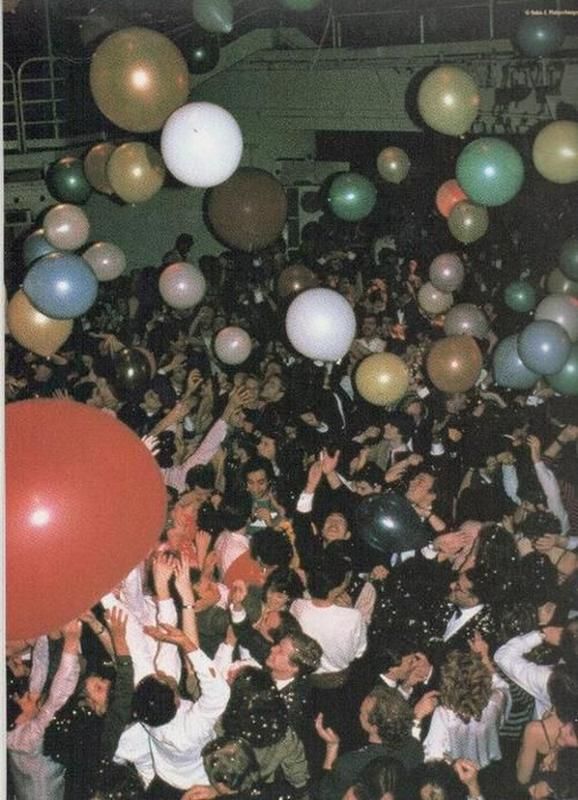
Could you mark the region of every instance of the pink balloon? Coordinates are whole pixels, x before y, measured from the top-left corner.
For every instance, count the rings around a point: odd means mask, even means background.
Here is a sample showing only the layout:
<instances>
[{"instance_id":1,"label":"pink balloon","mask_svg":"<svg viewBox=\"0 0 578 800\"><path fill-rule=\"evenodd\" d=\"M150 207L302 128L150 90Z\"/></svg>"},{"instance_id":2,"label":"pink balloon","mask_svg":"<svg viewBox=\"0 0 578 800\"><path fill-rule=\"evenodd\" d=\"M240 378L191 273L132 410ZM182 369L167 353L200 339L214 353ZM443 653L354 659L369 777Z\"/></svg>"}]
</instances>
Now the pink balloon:
<instances>
[{"instance_id":1,"label":"pink balloon","mask_svg":"<svg viewBox=\"0 0 578 800\"><path fill-rule=\"evenodd\" d=\"M72 251L82 247L88 239L90 228L88 219L84 211L77 206L70 204L60 204L51 208L44 218L43 225L45 238L55 247L59 250Z\"/></svg>"},{"instance_id":2,"label":"pink balloon","mask_svg":"<svg viewBox=\"0 0 578 800\"><path fill-rule=\"evenodd\" d=\"M431 284L440 292L450 293L459 289L463 283L464 277L464 267L458 256L453 253L443 253L434 258L430 266L429 273Z\"/></svg>"},{"instance_id":3,"label":"pink balloon","mask_svg":"<svg viewBox=\"0 0 578 800\"><path fill-rule=\"evenodd\" d=\"M251 339L248 333L243 329L232 325L221 330L217 335L215 339L214 346L215 353L221 362L228 365L237 365L242 363L249 357L252 347Z\"/></svg>"},{"instance_id":4,"label":"pink balloon","mask_svg":"<svg viewBox=\"0 0 578 800\"><path fill-rule=\"evenodd\" d=\"M109 242L97 242L87 249L83 255L84 260L88 262L92 268L98 280L103 282L113 280L120 276L124 271L126 267L126 258L124 252L117 246Z\"/></svg>"},{"instance_id":5,"label":"pink balloon","mask_svg":"<svg viewBox=\"0 0 578 800\"><path fill-rule=\"evenodd\" d=\"M206 282L203 274L197 266L184 262L176 262L166 267L161 274L159 281L159 290L164 301L170 306L176 309L185 309L190 308L198 304L204 296L206 291Z\"/></svg>"}]
</instances>

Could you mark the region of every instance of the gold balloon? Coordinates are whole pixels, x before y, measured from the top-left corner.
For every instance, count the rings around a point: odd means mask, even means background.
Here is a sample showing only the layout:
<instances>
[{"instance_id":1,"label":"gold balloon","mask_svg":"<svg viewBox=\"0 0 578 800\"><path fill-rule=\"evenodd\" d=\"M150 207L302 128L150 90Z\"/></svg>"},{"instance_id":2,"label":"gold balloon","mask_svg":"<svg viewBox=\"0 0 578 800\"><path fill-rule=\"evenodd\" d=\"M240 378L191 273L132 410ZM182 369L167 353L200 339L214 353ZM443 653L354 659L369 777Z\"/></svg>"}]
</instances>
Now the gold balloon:
<instances>
[{"instance_id":1,"label":"gold balloon","mask_svg":"<svg viewBox=\"0 0 578 800\"><path fill-rule=\"evenodd\" d=\"M72 332L73 320L56 320L48 317L36 309L31 303L23 290L18 290L9 303L7 309L7 325L10 333L17 342L25 348L39 355L46 357L52 356L68 338Z\"/></svg>"},{"instance_id":2,"label":"gold balloon","mask_svg":"<svg viewBox=\"0 0 578 800\"><path fill-rule=\"evenodd\" d=\"M109 159L107 167L107 176L114 191L119 197L127 203L138 203L147 201L159 191L164 182L166 171L161 156L154 148L142 142L130 142L117 147Z\"/></svg>"},{"instance_id":3,"label":"gold balloon","mask_svg":"<svg viewBox=\"0 0 578 800\"><path fill-rule=\"evenodd\" d=\"M471 243L482 237L487 231L489 224L489 216L486 208L482 206L476 205L468 201L461 201L456 204L449 215L448 222L448 226L451 233L457 240L465 244Z\"/></svg>"},{"instance_id":4,"label":"gold balloon","mask_svg":"<svg viewBox=\"0 0 578 800\"><path fill-rule=\"evenodd\" d=\"M380 175L385 181L397 184L401 183L406 177L409 171L411 162L405 151L397 147L392 146L386 148L381 151L377 159L377 168Z\"/></svg>"},{"instance_id":5,"label":"gold balloon","mask_svg":"<svg viewBox=\"0 0 578 800\"><path fill-rule=\"evenodd\" d=\"M108 195L112 195L114 191L107 177L106 168L110 157L116 148L116 145L107 142L103 142L93 146L84 157L84 172L88 181L95 190Z\"/></svg>"},{"instance_id":6,"label":"gold balloon","mask_svg":"<svg viewBox=\"0 0 578 800\"><path fill-rule=\"evenodd\" d=\"M480 350L474 339L470 336L459 335L461 336L449 336L434 343L427 356L426 365L428 374L433 384L442 391L449 393L464 392L474 386L480 374L483 362Z\"/></svg>"},{"instance_id":7,"label":"gold balloon","mask_svg":"<svg viewBox=\"0 0 578 800\"><path fill-rule=\"evenodd\" d=\"M309 288L315 288L318 284L318 280L315 274L305 266L300 264L285 267L279 275L277 286L277 290L280 297L288 297Z\"/></svg>"},{"instance_id":8,"label":"gold balloon","mask_svg":"<svg viewBox=\"0 0 578 800\"><path fill-rule=\"evenodd\" d=\"M439 132L454 136L460 136L469 130L478 113L480 102L480 95L475 82L471 76L459 68L447 65L443 65L435 69L426 76L419 88L417 101L420 114L429 127Z\"/></svg>"},{"instance_id":9,"label":"gold balloon","mask_svg":"<svg viewBox=\"0 0 578 800\"><path fill-rule=\"evenodd\" d=\"M187 100L189 89L189 76L186 61L178 48L165 36L151 29L136 27L130 27L111 34L99 45L93 56L90 69L90 87L95 101L101 112L117 126L131 132L148 132L160 129L169 116Z\"/></svg>"},{"instance_id":10,"label":"gold balloon","mask_svg":"<svg viewBox=\"0 0 578 800\"><path fill-rule=\"evenodd\" d=\"M418 305L428 314L436 315L446 312L453 304L453 294L438 290L431 282L427 282L418 290Z\"/></svg>"},{"instance_id":11,"label":"gold balloon","mask_svg":"<svg viewBox=\"0 0 578 800\"><path fill-rule=\"evenodd\" d=\"M376 353L364 358L357 370L355 378L356 386L362 397L371 404L382 406L394 404L406 394L409 384L409 374L408 369L400 357L390 353Z\"/></svg>"},{"instance_id":12,"label":"gold balloon","mask_svg":"<svg viewBox=\"0 0 578 800\"><path fill-rule=\"evenodd\" d=\"M557 293L564 294L575 297L578 297L578 281L573 281L569 278L559 269L555 268L549 273L547 281L547 289L549 293Z\"/></svg>"},{"instance_id":13,"label":"gold balloon","mask_svg":"<svg viewBox=\"0 0 578 800\"><path fill-rule=\"evenodd\" d=\"M549 124L538 134L534 142L532 155L534 164L539 173L548 180L555 183L564 184L578 181L578 123L571 121L557 121Z\"/></svg>"}]
</instances>

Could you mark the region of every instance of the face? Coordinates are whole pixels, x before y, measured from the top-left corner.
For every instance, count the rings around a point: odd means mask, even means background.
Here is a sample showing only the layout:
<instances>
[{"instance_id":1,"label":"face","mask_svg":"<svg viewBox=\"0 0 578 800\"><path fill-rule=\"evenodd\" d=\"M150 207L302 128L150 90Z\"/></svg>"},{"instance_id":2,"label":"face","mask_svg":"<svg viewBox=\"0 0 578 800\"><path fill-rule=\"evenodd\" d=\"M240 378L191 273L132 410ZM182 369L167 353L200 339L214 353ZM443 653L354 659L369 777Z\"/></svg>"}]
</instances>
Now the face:
<instances>
[{"instance_id":1,"label":"face","mask_svg":"<svg viewBox=\"0 0 578 800\"><path fill-rule=\"evenodd\" d=\"M282 393L281 382L278 376L273 375L264 382L261 391L261 398L266 401L275 401Z\"/></svg>"},{"instance_id":2,"label":"face","mask_svg":"<svg viewBox=\"0 0 578 800\"><path fill-rule=\"evenodd\" d=\"M251 472L247 475L246 484L247 492L255 499L259 499L263 498L268 494L269 488L269 482L265 470L256 470L255 472Z\"/></svg>"},{"instance_id":3,"label":"face","mask_svg":"<svg viewBox=\"0 0 578 800\"><path fill-rule=\"evenodd\" d=\"M290 638L285 637L277 644L272 647L269 655L266 661L266 666L274 673L287 675L287 677L298 674L298 667L290 660L295 652L293 643Z\"/></svg>"},{"instance_id":4,"label":"face","mask_svg":"<svg viewBox=\"0 0 578 800\"><path fill-rule=\"evenodd\" d=\"M387 441L395 441L399 440L400 436L400 432L398 428L394 425L390 423L386 423L384 426L384 439Z\"/></svg>"},{"instance_id":5,"label":"face","mask_svg":"<svg viewBox=\"0 0 578 800\"><path fill-rule=\"evenodd\" d=\"M213 491L211 488L205 488L198 486L194 486L190 494L190 498L193 503L200 505L204 503L209 501Z\"/></svg>"},{"instance_id":6,"label":"face","mask_svg":"<svg viewBox=\"0 0 578 800\"><path fill-rule=\"evenodd\" d=\"M439 786L429 783L421 788L419 796L420 800L444 800L445 794L443 790Z\"/></svg>"},{"instance_id":7,"label":"face","mask_svg":"<svg viewBox=\"0 0 578 800\"><path fill-rule=\"evenodd\" d=\"M103 408L105 404L104 399L100 390L98 386L95 387L91 396L87 402L87 406L88 405L99 408Z\"/></svg>"},{"instance_id":8,"label":"face","mask_svg":"<svg viewBox=\"0 0 578 800\"><path fill-rule=\"evenodd\" d=\"M254 378L248 378L245 382L244 387L249 394L249 402L253 402L258 399L259 393L259 381Z\"/></svg>"},{"instance_id":9,"label":"face","mask_svg":"<svg viewBox=\"0 0 578 800\"><path fill-rule=\"evenodd\" d=\"M414 418L420 417L422 413L422 406L420 402L414 401L406 408L406 413L410 416Z\"/></svg>"},{"instance_id":10,"label":"face","mask_svg":"<svg viewBox=\"0 0 578 800\"><path fill-rule=\"evenodd\" d=\"M575 728L573 723L563 723L558 734L556 745L560 748L565 748L567 747L578 748L578 737L576 734Z\"/></svg>"},{"instance_id":11,"label":"face","mask_svg":"<svg viewBox=\"0 0 578 800\"><path fill-rule=\"evenodd\" d=\"M44 364L37 364L34 369L34 379L39 382L46 382L51 378L52 374L52 369L48 365Z\"/></svg>"},{"instance_id":12,"label":"face","mask_svg":"<svg viewBox=\"0 0 578 800\"><path fill-rule=\"evenodd\" d=\"M473 595L471 590L473 586L472 582L467 577L465 573L460 573L458 579L450 584L449 601L461 607L466 608L470 607L478 603L478 598Z\"/></svg>"},{"instance_id":13,"label":"face","mask_svg":"<svg viewBox=\"0 0 578 800\"><path fill-rule=\"evenodd\" d=\"M286 609L290 598L286 592L277 590L272 587L266 592L266 605L268 609L279 611Z\"/></svg>"},{"instance_id":14,"label":"face","mask_svg":"<svg viewBox=\"0 0 578 800\"><path fill-rule=\"evenodd\" d=\"M342 514L336 513L330 513L327 517L324 523L322 531L322 538L327 543L349 539L351 534L348 530L348 525L346 520Z\"/></svg>"},{"instance_id":15,"label":"face","mask_svg":"<svg viewBox=\"0 0 578 800\"><path fill-rule=\"evenodd\" d=\"M376 700L374 697L366 697L361 705L359 715L359 720L362 730L367 733L373 732L373 725L369 721L369 716L373 710Z\"/></svg>"},{"instance_id":16,"label":"face","mask_svg":"<svg viewBox=\"0 0 578 800\"><path fill-rule=\"evenodd\" d=\"M274 439L270 437L263 436L260 440L257 446L257 451L259 455L271 461L275 459L276 455L276 443Z\"/></svg>"},{"instance_id":17,"label":"face","mask_svg":"<svg viewBox=\"0 0 578 800\"><path fill-rule=\"evenodd\" d=\"M467 399L466 395L462 393L458 393L447 399L446 404L446 408L447 412L451 414L455 414L460 412L464 410L467 406Z\"/></svg>"},{"instance_id":18,"label":"face","mask_svg":"<svg viewBox=\"0 0 578 800\"><path fill-rule=\"evenodd\" d=\"M412 479L409 484L408 490L406 495L409 500L419 505L425 505L433 503L436 497L433 487L435 481L434 477L426 473L420 473Z\"/></svg>"},{"instance_id":19,"label":"face","mask_svg":"<svg viewBox=\"0 0 578 800\"><path fill-rule=\"evenodd\" d=\"M162 406L159 396L154 390L150 389L144 393L143 402L144 407L147 412L156 412L160 410Z\"/></svg>"},{"instance_id":20,"label":"face","mask_svg":"<svg viewBox=\"0 0 578 800\"><path fill-rule=\"evenodd\" d=\"M541 781L528 788L529 796L535 800L542 800L545 798L551 797L553 793L546 781Z\"/></svg>"},{"instance_id":21,"label":"face","mask_svg":"<svg viewBox=\"0 0 578 800\"><path fill-rule=\"evenodd\" d=\"M366 317L363 321L361 327L361 332L363 337L368 339L376 335L377 329L377 321L375 317Z\"/></svg>"},{"instance_id":22,"label":"face","mask_svg":"<svg viewBox=\"0 0 578 800\"><path fill-rule=\"evenodd\" d=\"M367 496L373 494L378 494L381 490L381 486L373 485L366 481L354 481L353 484L354 491L361 496Z\"/></svg>"},{"instance_id":23,"label":"face","mask_svg":"<svg viewBox=\"0 0 578 800\"><path fill-rule=\"evenodd\" d=\"M108 699L111 685L110 681L98 676L91 676L86 679L85 686L85 690L88 704L93 711L99 716L104 716L108 707Z\"/></svg>"}]
</instances>

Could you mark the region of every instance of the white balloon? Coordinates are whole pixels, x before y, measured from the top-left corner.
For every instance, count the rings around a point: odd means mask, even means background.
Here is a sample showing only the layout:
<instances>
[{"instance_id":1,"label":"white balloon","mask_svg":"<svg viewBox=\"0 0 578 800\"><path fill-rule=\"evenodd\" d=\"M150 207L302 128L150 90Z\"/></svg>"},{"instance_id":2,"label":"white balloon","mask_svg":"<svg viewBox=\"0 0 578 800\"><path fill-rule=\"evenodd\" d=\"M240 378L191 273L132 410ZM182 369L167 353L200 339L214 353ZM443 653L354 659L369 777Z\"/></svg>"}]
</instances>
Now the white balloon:
<instances>
[{"instance_id":1,"label":"white balloon","mask_svg":"<svg viewBox=\"0 0 578 800\"><path fill-rule=\"evenodd\" d=\"M573 343L578 341L578 308L574 305L573 300L570 296L559 293L555 293L544 298L536 308L535 316L535 320L550 320L555 322L564 329Z\"/></svg>"},{"instance_id":2,"label":"white balloon","mask_svg":"<svg viewBox=\"0 0 578 800\"><path fill-rule=\"evenodd\" d=\"M199 267L185 262L176 262L166 267L161 274L159 280L159 290L164 301L170 306L176 309L185 309L193 307L201 301L206 291L206 281Z\"/></svg>"},{"instance_id":3,"label":"white balloon","mask_svg":"<svg viewBox=\"0 0 578 800\"><path fill-rule=\"evenodd\" d=\"M249 357L252 348L252 344L250 336L244 329L234 326L230 326L221 330L215 337L214 346L215 353L221 362L228 365L237 365L242 363Z\"/></svg>"},{"instance_id":4,"label":"white balloon","mask_svg":"<svg viewBox=\"0 0 578 800\"><path fill-rule=\"evenodd\" d=\"M98 280L102 282L114 280L122 274L126 267L126 257L122 249L110 242L96 242L84 252L82 257L89 263Z\"/></svg>"},{"instance_id":5,"label":"white balloon","mask_svg":"<svg viewBox=\"0 0 578 800\"><path fill-rule=\"evenodd\" d=\"M289 307L286 318L286 329L290 342L297 351L308 358L328 362L339 361L349 350L356 333L356 321L354 312L347 300L336 291L324 288L314 288L305 291L296 297Z\"/></svg>"},{"instance_id":6,"label":"white balloon","mask_svg":"<svg viewBox=\"0 0 578 800\"><path fill-rule=\"evenodd\" d=\"M243 142L241 130L236 120L228 111L217 105L206 102L193 102L185 105L175 111L168 119L163 129L161 139L161 152L165 163L170 172L181 182L194 187L206 188L218 185L227 180L238 168L243 150Z\"/></svg>"}]
</instances>

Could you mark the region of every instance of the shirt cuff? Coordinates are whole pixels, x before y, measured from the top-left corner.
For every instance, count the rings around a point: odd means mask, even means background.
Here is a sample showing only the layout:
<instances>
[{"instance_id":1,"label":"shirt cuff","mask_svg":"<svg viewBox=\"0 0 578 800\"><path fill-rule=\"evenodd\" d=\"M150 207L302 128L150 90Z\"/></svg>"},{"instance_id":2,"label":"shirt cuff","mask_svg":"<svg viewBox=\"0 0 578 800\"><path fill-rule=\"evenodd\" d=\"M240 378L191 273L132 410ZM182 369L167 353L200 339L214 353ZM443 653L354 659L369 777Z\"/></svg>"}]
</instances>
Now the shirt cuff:
<instances>
[{"instance_id":1,"label":"shirt cuff","mask_svg":"<svg viewBox=\"0 0 578 800\"><path fill-rule=\"evenodd\" d=\"M297 504L296 509L299 513L306 514L310 513L312 510L314 497L313 493L302 492L299 497Z\"/></svg>"}]
</instances>

